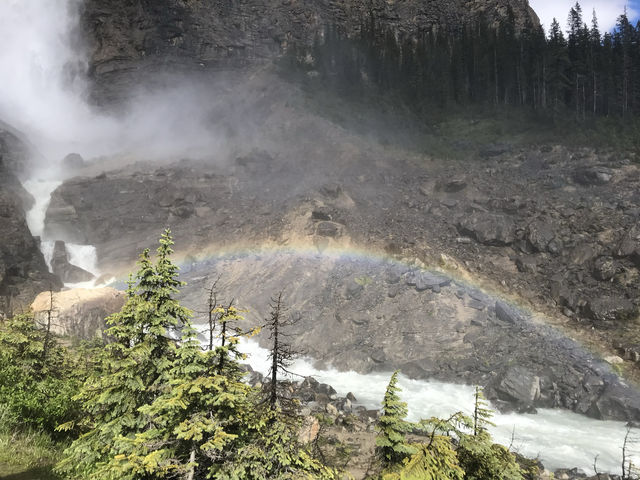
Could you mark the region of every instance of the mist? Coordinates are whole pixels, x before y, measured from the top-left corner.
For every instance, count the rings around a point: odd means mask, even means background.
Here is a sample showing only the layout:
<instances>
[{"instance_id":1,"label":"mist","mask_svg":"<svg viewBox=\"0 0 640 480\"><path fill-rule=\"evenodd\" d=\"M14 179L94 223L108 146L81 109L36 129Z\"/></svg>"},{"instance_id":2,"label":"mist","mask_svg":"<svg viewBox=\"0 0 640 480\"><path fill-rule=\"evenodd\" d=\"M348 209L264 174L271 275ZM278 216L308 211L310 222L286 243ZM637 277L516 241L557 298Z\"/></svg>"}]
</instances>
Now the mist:
<instances>
[{"instance_id":1,"label":"mist","mask_svg":"<svg viewBox=\"0 0 640 480\"><path fill-rule=\"evenodd\" d=\"M86 160L103 156L126 155L151 159L182 155L215 155L223 146L222 137L213 127L211 107L217 103L210 85L200 80L177 77L162 78L162 87L151 89L140 84L126 94L127 102L115 113L107 113L90 103L90 86L87 78L88 54L80 28L81 0L3 0L0 4L0 23L4 44L0 52L0 119L24 134L37 151L41 159L36 161L35 168L59 166L62 158L71 152L80 153Z\"/></svg>"}]
</instances>

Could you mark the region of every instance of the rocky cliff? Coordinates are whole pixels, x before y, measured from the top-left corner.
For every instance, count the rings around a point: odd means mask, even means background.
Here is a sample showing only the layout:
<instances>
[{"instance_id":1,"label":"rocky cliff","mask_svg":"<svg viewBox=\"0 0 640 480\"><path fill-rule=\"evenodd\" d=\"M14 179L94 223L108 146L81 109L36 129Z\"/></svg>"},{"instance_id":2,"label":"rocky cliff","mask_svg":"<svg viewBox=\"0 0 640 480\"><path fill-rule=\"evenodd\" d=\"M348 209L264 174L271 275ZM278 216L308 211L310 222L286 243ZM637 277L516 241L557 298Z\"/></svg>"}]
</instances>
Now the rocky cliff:
<instances>
[{"instance_id":1,"label":"rocky cliff","mask_svg":"<svg viewBox=\"0 0 640 480\"><path fill-rule=\"evenodd\" d=\"M439 26L455 27L480 14L493 21L507 16L511 10L517 23L521 25L529 20L537 25L538 19L526 0L407 0L401 1L379 0L281 0L277 1L249 0L232 1L228 0L169 0L162 2L147 0L85 0L82 15L82 25L89 43L90 71L96 83L95 97L98 101L107 102L121 96L123 86L127 86L142 71L200 69L211 67L235 67L259 63L278 55L291 43L311 44L316 34L322 34L325 25L334 25L349 34L355 34L372 13L380 25L390 27L407 35L414 35Z\"/></svg>"},{"instance_id":2,"label":"rocky cliff","mask_svg":"<svg viewBox=\"0 0 640 480\"><path fill-rule=\"evenodd\" d=\"M22 172L29 157L29 147L25 144L13 133L0 124L0 314L20 310L29 304L37 293L49 289L58 290L61 286L60 280L49 272L39 247L38 240L32 236L26 221L26 212L32 205L33 199L29 193L25 191L15 173Z\"/></svg>"}]
</instances>

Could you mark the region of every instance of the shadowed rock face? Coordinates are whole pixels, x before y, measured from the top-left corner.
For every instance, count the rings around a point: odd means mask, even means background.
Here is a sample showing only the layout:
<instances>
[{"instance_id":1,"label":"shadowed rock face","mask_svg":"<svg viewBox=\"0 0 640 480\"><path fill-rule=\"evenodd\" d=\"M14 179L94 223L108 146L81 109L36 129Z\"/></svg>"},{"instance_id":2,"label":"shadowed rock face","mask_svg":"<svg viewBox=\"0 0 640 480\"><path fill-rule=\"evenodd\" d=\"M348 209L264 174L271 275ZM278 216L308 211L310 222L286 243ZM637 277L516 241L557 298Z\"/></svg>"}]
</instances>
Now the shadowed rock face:
<instances>
[{"instance_id":1,"label":"shadowed rock face","mask_svg":"<svg viewBox=\"0 0 640 480\"><path fill-rule=\"evenodd\" d=\"M526 0L412 0L399 2L354 0L300 0L290 1L240 0L193 0L183 1L85 0L83 8L83 26L90 43L91 72L97 83L94 97L101 102L108 102L121 96L123 86L133 83L132 78L139 77L141 71L200 69L208 67L235 67L253 65L273 58L283 52L291 42L311 45L315 36L323 32L324 26L333 25L350 34L357 33L371 11L382 27L390 27L409 36L428 31L437 26L456 27L481 13L491 20L507 17L509 7L519 25L530 19L535 24L540 22Z\"/></svg>"},{"instance_id":2,"label":"shadowed rock face","mask_svg":"<svg viewBox=\"0 0 640 480\"><path fill-rule=\"evenodd\" d=\"M58 277L49 273L48 268L40 251L37 239L32 236L26 222L25 211L33 205L33 199L29 193L25 191L15 173L24 171L29 155L29 148L13 133L2 128L0 123L0 313L8 314L14 311L19 311L29 304L37 292L47 289L57 290L62 286Z\"/></svg>"}]
</instances>

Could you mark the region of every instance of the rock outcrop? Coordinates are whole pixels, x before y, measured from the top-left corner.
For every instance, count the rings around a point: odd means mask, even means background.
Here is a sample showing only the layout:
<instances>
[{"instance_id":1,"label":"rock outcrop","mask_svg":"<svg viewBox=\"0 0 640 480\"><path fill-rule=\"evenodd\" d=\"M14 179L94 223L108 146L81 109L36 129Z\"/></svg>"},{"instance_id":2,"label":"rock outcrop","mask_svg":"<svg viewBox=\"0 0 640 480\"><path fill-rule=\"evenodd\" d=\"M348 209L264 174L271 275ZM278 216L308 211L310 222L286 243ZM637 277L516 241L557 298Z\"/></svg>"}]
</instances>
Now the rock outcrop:
<instances>
[{"instance_id":1,"label":"rock outcrop","mask_svg":"<svg viewBox=\"0 0 640 480\"><path fill-rule=\"evenodd\" d=\"M47 325L50 317L51 331L57 335L77 337L83 339L91 339L97 337L103 338L106 327L105 319L110 315L119 311L126 301L126 295L122 292L108 287L95 289L72 289L54 293L45 291L38 295L31 306L36 322L41 325Z\"/></svg>"},{"instance_id":2,"label":"rock outcrop","mask_svg":"<svg viewBox=\"0 0 640 480\"><path fill-rule=\"evenodd\" d=\"M51 264L53 274L57 275L64 283L74 283L87 282L92 280L95 278L93 274L77 266L70 263L65 243L62 241L55 241Z\"/></svg>"},{"instance_id":3,"label":"rock outcrop","mask_svg":"<svg viewBox=\"0 0 640 480\"><path fill-rule=\"evenodd\" d=\"M32 236L26 221L26 210L32 206L34 200L22 186L16 174L25 170L29 157L29 148L13 133L0 125L0 314L7 314L24 309L33 299L38 292L47 289L59 290L62 285L58 277L50 273L40 250L38 240Z\"/></svg>"},{"instance_id":4,"label":"rock outcrop","mask_svg":"<svg viewBox=\"0 0 640 480\"><path fill-rule=\"evenodd\" d=\"M316 35L323 35L325 26L336 26L349 34L356 33L371 11L382 28L389 27L408 35L416 35L438 26L457 27L475 15L482 14L491 20L507 17L510 8L519 25L528 20L538 24L537 17L525 0L441 0L427 2L414 0L400 2L352 0L306 0L274 2L261 0L219 1L192 0L186 1L170 0L161 2L124 0L86 0L83 8L82 23L90 44L90 59L91 73L96 82L96 99L107 102L123 95L123 87L130 86L142 72L200 70L211 67L241 67L270 60L284 52L291 43L311 45Z\"/></svg>"}]
</instances>

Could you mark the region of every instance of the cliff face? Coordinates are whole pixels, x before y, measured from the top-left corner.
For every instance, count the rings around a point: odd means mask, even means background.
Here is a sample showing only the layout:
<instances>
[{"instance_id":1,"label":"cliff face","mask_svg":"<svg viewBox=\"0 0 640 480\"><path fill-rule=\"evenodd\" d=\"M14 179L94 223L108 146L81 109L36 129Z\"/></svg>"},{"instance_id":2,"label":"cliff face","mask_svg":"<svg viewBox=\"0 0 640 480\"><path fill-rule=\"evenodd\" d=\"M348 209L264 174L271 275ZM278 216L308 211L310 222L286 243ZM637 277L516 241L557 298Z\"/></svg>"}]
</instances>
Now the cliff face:
<instances>
[{"instance_id":1,"label":"cliff face","mask_svg":"<svg viewBox=\"0 0 640 480\"><path fill-rule=\"evenodd\" d=\"M32 236L27 225L25 213L32 205L33 199L29 193L25 191L16 175L25 170L29 155L29 148L13 133L4 124L0 123L0 315L23 311L39 292L50 289L59 290L62 285L59 279L50 273L40 250L37 239Z\"/></svg>"},{"instance_id":2,"label":"cliff face","mask_svg":"<svg viewBox=\"0 0 640 480\"><path fill-rule=\"evenodd\" d=\"M335 25L349 33L356 33L371 11L379 23L410 35L429 30L436 26L457 26L477 15L483 14L491 21L507 16L510 7L517 24L522 25L529 19L535 24L540 22L526 0L268 0L168 0L161 2L150 0L85 0L82 13L82 26L89 43L90 71L96 83L98 100L108 101L110 97L116 95L122 77L135 71L153 71L167 67L176 70L243 66L261 62L280 54L290 42L311 43L315 35L326 25Z\"/></svg>"}]
</instances>

